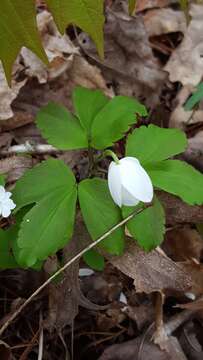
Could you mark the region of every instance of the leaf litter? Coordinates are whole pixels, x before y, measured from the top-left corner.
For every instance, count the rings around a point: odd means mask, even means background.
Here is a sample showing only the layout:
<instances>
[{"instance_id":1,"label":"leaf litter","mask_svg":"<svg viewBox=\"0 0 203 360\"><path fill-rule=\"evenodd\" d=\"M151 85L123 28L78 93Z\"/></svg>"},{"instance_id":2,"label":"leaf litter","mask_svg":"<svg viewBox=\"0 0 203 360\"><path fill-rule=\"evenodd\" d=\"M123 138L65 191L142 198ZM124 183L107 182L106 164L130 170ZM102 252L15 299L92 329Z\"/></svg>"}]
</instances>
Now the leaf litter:
<instances>
[{"instance_id":1,"label":"leaf litter","mask_svg":"<svg viewBox=\"0 0 203 360\"><path fill-rule=\"evenodd\" d=\"M50 14L42 1L38 2L38 26L46 53L51 63L49 69L30 51L23 47L14 67L12 87L8 87L2 69L0 73L1 82L0 97L0 174L8 173L7 182L11 188L24 171L47 157L46 153L30 155L4 155L14 144L23 145L27 142L33 145L45 144L33 123L38 109L52 99L72 109L71 93L74 87L80 85L103 90L107 96L112 97L116 94L135 96L150 109L150 121L156 123L156 110L160 109L166 125L183 129L189 137L189 146L183 157L203 171L202 143L202 103L192 111L186 111L184 105L202 79L203 71L201 56L202 46L201 32L203 15L203 5L192 4L190 8L191 22L187 24L185 15L175 0L137 0L135 16L130 17L127 13L126 1L106 1L105 48L104 60L98 57L94 46L89 37L75 28L68 28L64 36L59 33ZM130 239L125 254L120 257L106 257L106 266L103 272L88 273L79 279L79 263L74 266L37 298L11 327L1 345L2 358L8 359L11 353L16 358L32 358L38 351L37 343L39 326L40 311L45 321L44 325L50 332L44 335L44 359L64 358L64 350L61 346L61 334L70 349L71 333L74 329L74 345L75 359L132 360L137 353L137 360L202 359L202 339L200 335L203 326L202 307L203 282L202 257L202 236L195 223L203 223L203 206L190 207L174 196L158 193L166 211L167 233L163 247L146 254ZM21 301L36 289L58 266L58 259L50 258L51 269L46 267L39 273L32 270L11 270L2 272L1 294L5 304L1 309L2 320L6 318L15 306L16 300ZM81 176L85 173L87 165L82 163L83 153L79 151L54 155L65 160ZM199 359L185 344L185 336L192 342L196 336L200 344ZM89 243L89 238L82 230L82 245ZM58 258L66 259L66 247ZM68 248L70 257L78 250ZM10 224L1 221L2 228ZM163 301L156 305L160 295ZM86 267L81 259L80 268Z\"/></svg>"}]
</instances>

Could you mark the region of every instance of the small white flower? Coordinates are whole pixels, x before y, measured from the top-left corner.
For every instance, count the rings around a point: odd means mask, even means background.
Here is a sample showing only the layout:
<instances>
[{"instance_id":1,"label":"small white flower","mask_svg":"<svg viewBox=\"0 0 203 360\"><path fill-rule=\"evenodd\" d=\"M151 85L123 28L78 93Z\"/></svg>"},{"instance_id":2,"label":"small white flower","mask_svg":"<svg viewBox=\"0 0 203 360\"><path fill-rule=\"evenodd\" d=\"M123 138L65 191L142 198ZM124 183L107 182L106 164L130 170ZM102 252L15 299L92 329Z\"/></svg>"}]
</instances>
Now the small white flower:
<instances>
[{"instance_id":1,"label":"small white flower","mask_svg":"<svg viewBox=\"0 0 203 360\"><path fill-rule=\"evenodd\" d=\"M3 186L0 186L0 215L5 218L9 216L11 214L11 210L15 208L16 206L13 201L11 198L10 200L10 198L12 194L9 192L7 192Z\"/></svg>"},{"instance_id":2,"label":"small white flower","mask_svg":"<svg viewBox=\"0 0 203 360\"><path fill-rule=\"evenodd\" d=\"M118 164L113 161L110 164L108 172L108 184L111 195L115 203L120 207L123 205L128 206L135 206L141 201L145 203L151 202L153 197L153 188L152 183L150 178L140 163L136 158L132 157L127 157L120 159Z\"/></svg>"}]
</instances>

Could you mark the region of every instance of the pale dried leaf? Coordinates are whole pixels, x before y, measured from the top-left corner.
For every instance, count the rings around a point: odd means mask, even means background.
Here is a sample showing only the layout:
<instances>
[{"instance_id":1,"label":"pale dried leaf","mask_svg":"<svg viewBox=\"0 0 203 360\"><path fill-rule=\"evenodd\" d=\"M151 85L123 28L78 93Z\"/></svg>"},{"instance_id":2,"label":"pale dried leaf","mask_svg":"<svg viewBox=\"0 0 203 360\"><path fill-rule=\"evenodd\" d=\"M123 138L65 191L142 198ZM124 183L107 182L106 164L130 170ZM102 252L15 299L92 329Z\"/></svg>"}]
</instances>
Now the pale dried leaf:
<instances>
[{"instance_id":1,"label":"pale dried leaf","mask_svg":"<svg viewBox=\"0 0 203 360\"><path fill-rule=\"evenodd\" d=\"M22 48L21 53L25 66L25 73L30 77L36 77L41 84L45 83L49 80L53 79L59 76L71 66L73 59L74 54L79 54L78 50L73 44L69 38L66 34L62 35L59 33L51 15L48 11L43 11L37 15L38 28L40 32L44 49L46 53L50 63L49 67L45 66L35 54L28 49L24 47Z\"/></svg>"},{"instance_id":2,"label":"pale dried leaf","mask_svg":"<svg viewBox=\"0 0 203 360\"><path fill-rule=\"evenodd\" d=\"M186 19L184 13L181 11L176 11L172 9L168 8L163 8L161 9L157 9L149 11L143 16L144 22L147 32L149 36L156 36L164 34L176 32L180 32L185 33L186 29Z\"/></svg>"},{"instance_id":3,"label":"pale dried leaf","mask_svg":"<svg viewBox=\"0 0 203 360\"><path fill-rule=\"evenodd\" d=\"M182 42L180 45L173 53L165 67L165 70L169 72L170 81L175 82L179 81L184 85L190 84L196 86L200 82L203 75L203 40L202 36L203 30L203 5L192 4L190 11L191 20Z\"/></svg>"},{"instance_id":4,"label":"pale dried leaf","mask_svg":"<svg viewBox=\"0 0 203 360\"><path fill-rule=\"evenodd\" d=\"M15 71L15 77L14 76L11 85L11 87L9 87L7 81L5 77L4 71L2 66L0 62L0 85L1 83L0 90L0 120L5 120L10 118L14 115L12 110L11 105L13 101L17 96L20 90L23 86L25 84L26 80L21 81L17 81L14 79L17 77L17 73L21 70L21 66L16 63L15 66L14 73Z\"/></svg>"},{"instance_id":5,"label":"pale dried leaf","mask_svg":"<svg viewBox=\"0 0 203 360\"><path fill-rule=\"evenodd\" d=\"M1 159L0 162L0 175L6 174L7 176L7 181L8 183L12 183L17 180L23 175L25 171L33 167L36 162L35 160L30 157L22 156L14 156L9 158Z\"/></svg>"}]
</instances>

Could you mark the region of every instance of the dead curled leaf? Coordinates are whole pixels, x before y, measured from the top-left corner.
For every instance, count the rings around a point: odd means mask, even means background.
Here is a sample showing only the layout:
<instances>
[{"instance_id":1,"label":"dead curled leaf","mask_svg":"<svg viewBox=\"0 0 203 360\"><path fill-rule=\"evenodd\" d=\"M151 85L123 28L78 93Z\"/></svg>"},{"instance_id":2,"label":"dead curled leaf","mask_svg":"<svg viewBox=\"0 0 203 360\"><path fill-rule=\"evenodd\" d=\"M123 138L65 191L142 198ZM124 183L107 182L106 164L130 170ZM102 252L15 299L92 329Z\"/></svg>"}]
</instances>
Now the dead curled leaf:
<instances>
[{"instance_id":1,"label":"dead curled leaf","mask_svg":"<svg viewBox=\"0 0 203 360\"><path fill-rule=\"evenodd\" d=\"M173 53L165 67L165 70L169 72L169 77L172 82L180 81L184 86L190 84L196 86L200 82L203 75L203 61L202 57L203 49L203 39L202 41L203 24L202 20L203 14L203 5L191 4L189 15L191 16L191 20L186 32L185 32L183 41L177 49Z\"/></svg>"},{"instance_id":2,"label":"dead curled leaf","mask_svg":"<svg viewBox=\"0 0 203 360\"><path fill-rule=\"evenodd\" d=\"M74 54L79 54L78 50L73 44L69 38L66 34L61 35L57 29L52 16L48 11L45 10L37 15L37 22L39 31L41 35L43 46L44 48L50 63L50 66L48 67L43 64L35 54L28 49L24 47L21 51L21 56L25 65L25 73L30 77L37 77L39 83L45 83L49 80L53 79L59 76L71 66L73 59Z\"/></svg>"}]
</instances>

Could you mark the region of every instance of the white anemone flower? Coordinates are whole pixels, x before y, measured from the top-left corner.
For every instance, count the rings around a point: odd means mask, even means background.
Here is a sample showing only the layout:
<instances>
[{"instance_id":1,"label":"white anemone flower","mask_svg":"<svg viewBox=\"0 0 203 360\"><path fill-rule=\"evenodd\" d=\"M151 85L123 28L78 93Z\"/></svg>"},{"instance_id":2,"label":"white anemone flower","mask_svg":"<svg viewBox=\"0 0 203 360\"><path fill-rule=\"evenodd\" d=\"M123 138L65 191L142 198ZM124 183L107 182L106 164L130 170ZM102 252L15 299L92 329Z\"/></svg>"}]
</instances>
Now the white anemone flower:
<instances>
[{"instance_id":1,"label":"white anemone flower","mask_svg":"<svg viewBox=\"0 0 203 360\"><path fill-rule=\"evenodd\" d=\"M149 176L140 163L137 158L131 157L125 157L116 162L112 161L110 164L108 172L108 184L111 195L115 203L120 207L123 205L128 206L135 206L141 201L145 203L151 203L153 196L153 186L151 180Z\"/></svg>"},{"instance_id":2,"label":"white anemone flower","mask_svg":"<svg viewBox=\"0 0 203 360\"><path fill-rule=\"evenodd\" d=\"M5 218L6 218L11 214L11 210L13 210L16 206L12 199L10 199L10 198L12 194L9 192L7 192L3 186L0 186L0 215Z\"/></svg>"}]
</instances>

